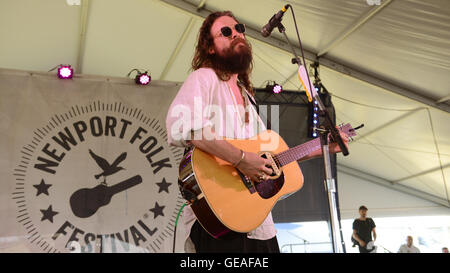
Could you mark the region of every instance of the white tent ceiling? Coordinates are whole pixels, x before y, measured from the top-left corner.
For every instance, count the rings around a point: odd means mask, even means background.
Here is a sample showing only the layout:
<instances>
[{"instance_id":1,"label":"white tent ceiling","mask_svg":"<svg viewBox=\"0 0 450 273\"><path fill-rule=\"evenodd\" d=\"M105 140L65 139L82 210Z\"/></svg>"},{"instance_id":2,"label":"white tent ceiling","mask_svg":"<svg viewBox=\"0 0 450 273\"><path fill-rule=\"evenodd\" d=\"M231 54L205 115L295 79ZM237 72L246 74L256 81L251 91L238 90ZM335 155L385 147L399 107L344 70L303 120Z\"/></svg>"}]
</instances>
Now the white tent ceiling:
<instances>
[{"instance_id":1,"label":"white tent ceiling","mask_svg":"<svg viewBox=\"0 0 450 273\"><path fill-rule=\"evenodd\" d=\"M223 1L217 0L188 1L176 0L81 0L81 6L67 4L75 0L0 0L0 68L46 71L61 63L74 65L77 73L125 77L132 68L149 69L153 80L183 81L188 74L198 31L204 18L212 11L231 10L248 28L247 36L253 46L254 58L253 85L261 88L266 80L273 80L284 84L284 89L299 90L296 67L290 63L292 57L282 35L274 32L271 38L263 38L258 34L259 30L275 12L287 3L293 5L306 57L309 61L318 60L320 64L320 78L333 97L338 122L350 122L354 125L365 124L355 141L350 144L350 157L339 156L338 171L359 179L380 184L427 200L449 208L450 146L450 0L313 0L284 1L272 0ZM283 19L290 41L298 44L290 11Z\"/></svg>"}]
</instances>

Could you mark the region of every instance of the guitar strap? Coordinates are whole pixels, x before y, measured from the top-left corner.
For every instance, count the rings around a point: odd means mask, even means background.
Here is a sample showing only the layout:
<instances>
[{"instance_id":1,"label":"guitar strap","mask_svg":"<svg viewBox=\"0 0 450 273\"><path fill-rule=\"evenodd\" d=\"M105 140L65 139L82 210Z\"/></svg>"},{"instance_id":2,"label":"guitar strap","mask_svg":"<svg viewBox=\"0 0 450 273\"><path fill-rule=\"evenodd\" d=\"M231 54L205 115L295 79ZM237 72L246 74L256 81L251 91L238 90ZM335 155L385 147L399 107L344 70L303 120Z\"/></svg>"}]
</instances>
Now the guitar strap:
<instances>
[{"instance_id":1,"label":"guitar strap","mask_svg":"<svg viewBox=\"0 0 450 273\"><path fill-rule=\"evenodd\" d=\"M259 111L259 106L256 101L255 98L246 91L247 97L248 95L249 100L256 109L257 113L261 116L260 112ZM267 117L265 117L265 119L267 122L266 128L269 130L271 129L271 124ZM189 152L192 148L193 147L186 147L184 151L184 155Z\"/></svg>"},{"instance_id":2,"label":"guitar strap","mask_svg":"<svg viewBox=\"0 0 450 273\"><path fill-rule=\"evenodd\" d=\"M247 92L246 91L247 97L248 95L249 100L253 105L255 107L258 114L259 115L261 116L259 109L259 105L256 102L253 96L252 96ZM271 124L268 118L266 116L265 119L267 122L266 128L269 130L271 129Z\"/></svg>"}]
</instances>

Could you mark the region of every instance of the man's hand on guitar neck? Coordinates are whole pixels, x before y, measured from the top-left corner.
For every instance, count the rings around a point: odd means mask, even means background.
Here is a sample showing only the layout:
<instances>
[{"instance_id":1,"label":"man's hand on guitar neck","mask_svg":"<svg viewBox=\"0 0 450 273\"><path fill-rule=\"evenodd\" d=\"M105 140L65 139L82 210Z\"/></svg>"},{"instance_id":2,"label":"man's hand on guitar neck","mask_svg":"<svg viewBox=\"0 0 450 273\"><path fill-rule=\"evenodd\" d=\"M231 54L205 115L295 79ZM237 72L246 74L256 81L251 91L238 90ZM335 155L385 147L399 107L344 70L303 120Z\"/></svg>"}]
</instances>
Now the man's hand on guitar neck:
<instances>
[{"instance_id":1,"label":"man's hand on guitar neck","mask_svg":"<svg viewBox=\"0 0 450 273\"><path fill-rule=\"evenodd\" d=\"M330 152L335 153L337 153L342 152L337 142L331 142L329 146ZM340 131L339 132L341 137L344 143L348 150L348 141L349 141L348 137L344 132Z\"/></svg>"},{"instance_id":2,"label":"man's hand on guitar neck","mask_svg":"<svg viewBox=\"0 0 450 273\"><path fill-rule=\"evenodd\" d=\"M323 156L322 155L322 149L319 149L300 159L299 162L315 158ZM330 142L329 145L329 151L332 153L337 153L342 152L339 146L336 142ZM342 139L348 150L348 142L349 140L347 135L341 131L339 132Z\"/></svg>"},{"instance_id":3,"label":"man's hand on guitar neck","mask_svg":"<svg viewBox=\"0 0 450 273\"><path fill-rule=\"evenodd\" d=\"M272 174L272 170L265 166L271 166L271 161L261 157L255 153L250 152L246 152L244 157L241 161L242 155L241 150L235 147L225 140L220 140L210 135L208 137L204 137L200 140L191 140L190 142L196 147L208 153L218 157L232 164L239 163L236 167L245 175L254 181L259 181L267 179L267 175ZM208 126L208 130L204 129L202 133L215 134Z\"/></svg>"}]
</instances>

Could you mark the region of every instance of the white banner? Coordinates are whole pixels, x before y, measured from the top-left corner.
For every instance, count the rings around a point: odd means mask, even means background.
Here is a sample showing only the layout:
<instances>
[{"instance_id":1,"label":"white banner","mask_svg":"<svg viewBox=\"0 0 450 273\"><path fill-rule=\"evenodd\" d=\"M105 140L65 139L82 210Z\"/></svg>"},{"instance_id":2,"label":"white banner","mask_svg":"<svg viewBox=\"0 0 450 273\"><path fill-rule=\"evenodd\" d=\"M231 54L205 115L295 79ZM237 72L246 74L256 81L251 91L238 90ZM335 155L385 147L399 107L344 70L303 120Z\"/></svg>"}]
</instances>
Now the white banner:
<instances>
[{"instance_id":1,"label":"white banner","mask_svg":"<svg viewBox=\"0 0 450 273\"><path fill-rule=\"evenodd\" d=\"M181 84L153 81L147 86L137 86L132 79L85 76L76 76L69 80L58 79L54 73L35 73L6 70L0 70L0 130L1 138L0 173L1 177L0 192L0 252L172 252L175 219L184 201L180 196L177 183L178 165L183 153L182 149L168 146L165 122L167 110ZM183 224L177 226L177 252L183 251Z\"/></svg>"}]
</instances>

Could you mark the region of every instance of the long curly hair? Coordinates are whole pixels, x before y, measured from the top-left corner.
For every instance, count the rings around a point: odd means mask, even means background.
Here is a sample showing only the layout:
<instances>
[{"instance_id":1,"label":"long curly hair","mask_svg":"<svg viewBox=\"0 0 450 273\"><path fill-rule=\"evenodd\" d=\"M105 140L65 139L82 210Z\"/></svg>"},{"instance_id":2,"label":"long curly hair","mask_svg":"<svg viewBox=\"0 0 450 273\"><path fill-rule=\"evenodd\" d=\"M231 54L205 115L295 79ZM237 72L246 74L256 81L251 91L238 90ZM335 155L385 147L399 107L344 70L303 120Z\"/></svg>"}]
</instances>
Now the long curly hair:
<instances>
[{"instance_id":1,"label":"long curly hair","mask_svg":"<svg viewBox=\"0 0 450 273\"><path fill-rule=\"evenodd\" d=\"M216 12L211 14L206 18L201 27L198 36L197 43L194 56L192 62L192 70L196 70L203 67L208 67L213 69L216 73L219 78L223 81L229 80L230 76L229 74L225 72L218 69L213 61L214 55L209 53L209 49L214 46L214 39L210 32L213 24L217 18L224 16L228 16L233 18L237 23L238 21L234 16L231 11L224 11L220 12ZM254 91L250 81L250 75L253 68L253 60L248 67L247 71L238 74L238 81L254 96ZM250 44L247 43L250 49L251 50Z\"/></svg>"}]
</instances>

